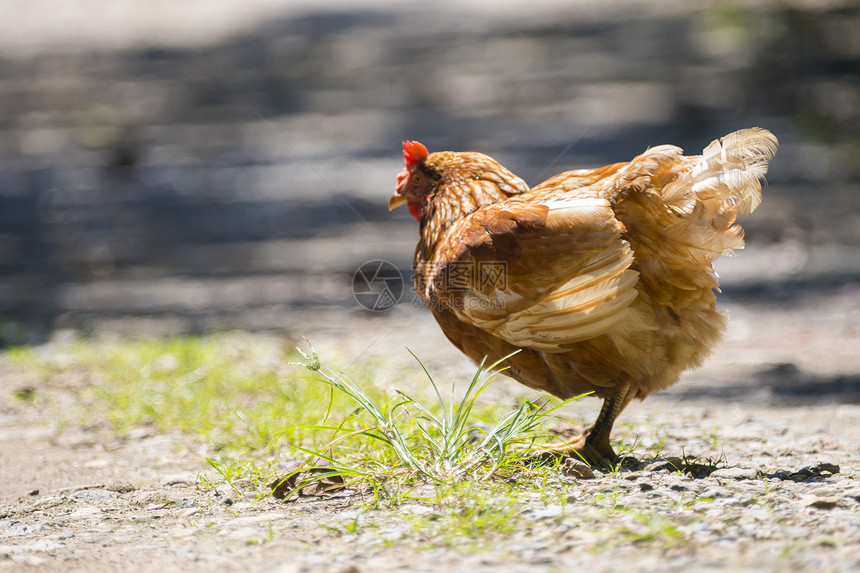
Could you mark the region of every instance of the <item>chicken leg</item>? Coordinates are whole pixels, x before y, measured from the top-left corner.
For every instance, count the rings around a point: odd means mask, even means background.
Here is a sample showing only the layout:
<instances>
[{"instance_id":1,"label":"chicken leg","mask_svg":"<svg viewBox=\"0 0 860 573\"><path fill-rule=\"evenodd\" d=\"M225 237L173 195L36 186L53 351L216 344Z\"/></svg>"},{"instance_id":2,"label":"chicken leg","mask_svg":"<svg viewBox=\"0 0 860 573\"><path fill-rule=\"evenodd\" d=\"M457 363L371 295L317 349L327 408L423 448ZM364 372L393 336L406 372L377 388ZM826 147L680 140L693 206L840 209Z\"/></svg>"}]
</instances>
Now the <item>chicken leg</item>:
<instances>
[{"instance_id":1,"label":"chicken leg","mask_svg":"<svg viewBox=\"0 0 860 573\"><path fill-rule=\"evenodd\" d=\"M632 399L632 394L630 390L630 384L626 383L621 386L605 401L597 418L592 426L585 431L585 443L578 452L591 466L605 459L614 462L618 457L610 443L610 434L615 420Z\"/></svg>"},{"instance_id":2,"label":"chicken leg","mask_svg":"<svg viewBox=\"0 0 860 573\"><path fill-rule=\"evenodd\" d=\"M596 420L583 434L563 443L549 446L537 453L541 456L568 456L582 459L590 465L599 465L605 460L612 462L616 461L618 457L610 443L610 434L615 420L632 399L633 395L630 391L631 385L624 382L610 397L606 399Z\"/></svg>"}]
</instances>

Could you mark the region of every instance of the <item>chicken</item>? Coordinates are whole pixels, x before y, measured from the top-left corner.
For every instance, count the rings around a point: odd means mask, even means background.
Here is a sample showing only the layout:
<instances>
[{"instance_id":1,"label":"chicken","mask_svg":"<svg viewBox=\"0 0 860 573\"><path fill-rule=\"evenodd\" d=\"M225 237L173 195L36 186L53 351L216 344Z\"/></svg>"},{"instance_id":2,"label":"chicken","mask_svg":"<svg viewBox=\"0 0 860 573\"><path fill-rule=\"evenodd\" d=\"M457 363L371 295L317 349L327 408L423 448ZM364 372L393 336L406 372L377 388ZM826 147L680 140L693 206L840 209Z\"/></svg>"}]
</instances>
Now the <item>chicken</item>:
<instances>
[{"instance_id":1,"label":"chicken","mask_svg":"<svg viewBox=\"0 0 860 573\"><path fill-rule=\"evenodd\" d=\"M605 400L595 423L580 436L552 449L563 454L577 454L590 463L617 459L609 440L614 420L633 398L641 399L676 382L683 371L700 365L722 335L726 319L716 308L718 281L712 261L743 246L743 231L735 222L737 214L753 211L761 202L761 182L777 149L777 139L768 130L753 128L734 132L712 143L698 156L685 156L680 148L669 145L654 147L630 161L594 169L563 172L532 188L487 155L446 151L431 153L420 142L403 143L404 164L388 209L405 204L420 224L420 238L414 256L414 289L429 307L448 339L472 360L494 362L508 355L506 373L524 385L566 398L589 392Z\"/></svg>"}]
</instances>

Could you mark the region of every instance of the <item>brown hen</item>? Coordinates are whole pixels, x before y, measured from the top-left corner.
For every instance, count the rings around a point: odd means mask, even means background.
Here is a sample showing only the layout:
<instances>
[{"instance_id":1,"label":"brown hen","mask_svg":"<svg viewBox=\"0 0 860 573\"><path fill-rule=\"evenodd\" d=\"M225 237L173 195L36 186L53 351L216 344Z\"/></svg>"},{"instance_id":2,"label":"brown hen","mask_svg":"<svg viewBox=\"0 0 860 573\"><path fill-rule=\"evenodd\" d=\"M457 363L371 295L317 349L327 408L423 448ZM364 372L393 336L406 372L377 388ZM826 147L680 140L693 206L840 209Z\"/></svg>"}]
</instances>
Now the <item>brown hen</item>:
<instances>
[{"instance_id":1,"label":"brown hen","mask_svg":"<svg viewBox=\"0 0 860 573\"><path fill-rule=\"evenodd\" d=\"M430 154L419 142L404 142L405 165L389 203L390 210L405 202L421 226L414 261L414 286L451 342L473 360L494 362L518 350L507 361L507 374L528 386L565 398L588 392L606 400L596 421L584 435L556 449L560 453L577 453L591 463L617 458L608 440L614 420L633 398L641 399L676 382L683 371L700 365L720 337L726 322L714 305L718 282L712 261L744 245L742 229L734 223L738 213L751 212L761 202L761 181L777 148L777 138L762 128L737 131L711 143L700 156L684 156L681 149L667 144L650 149L628 163L562 173L533 188L491 158L479 153L438 152Z\"/></svg>"}]
</instances>

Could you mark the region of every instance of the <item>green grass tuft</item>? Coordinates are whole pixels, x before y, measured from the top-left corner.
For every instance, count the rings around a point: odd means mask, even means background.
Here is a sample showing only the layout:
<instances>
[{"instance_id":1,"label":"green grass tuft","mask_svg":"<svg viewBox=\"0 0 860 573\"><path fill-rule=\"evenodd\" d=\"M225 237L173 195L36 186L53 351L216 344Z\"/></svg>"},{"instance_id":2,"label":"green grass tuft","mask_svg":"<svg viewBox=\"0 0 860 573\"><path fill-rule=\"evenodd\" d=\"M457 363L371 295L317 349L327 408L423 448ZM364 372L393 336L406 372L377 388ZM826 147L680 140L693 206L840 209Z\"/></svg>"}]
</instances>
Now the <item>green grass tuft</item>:
<instances>
[{"instance_id":1,"label":"green grass tuft","mask_svg":"<svg viewBox=\"0 0 860 573\"><path fill-rule=\"evenodd\" d=\"M474 416L476 401L504 368L499 368L507 357L487 367L480 365L460 399L453 384L447 401L423 363L415 356L437 399L431 404L425 404L397 389L393 400L374 398L361 385L343 372L335 372L323 365L312 349L310 354L302 353L305 360L304 366L316 374L307 379L322 383L352 400L358 407L336 425L315 425L305 429L332 432L332 439L321 449L294 447L316 461L316 468L332 470L325 476L340 475L369 480L378 487L391 477L420 479L439 484L461 480L484 481L499 474L525 470L530 464L529 454L537 442L543 443L550 437L546 430L547 423L555 410L566 402L550 407L547 400L540 403L526 401L496 422L489 424ZM291 476L307 469L300 466Z\"/></svg>"}]
</instances>

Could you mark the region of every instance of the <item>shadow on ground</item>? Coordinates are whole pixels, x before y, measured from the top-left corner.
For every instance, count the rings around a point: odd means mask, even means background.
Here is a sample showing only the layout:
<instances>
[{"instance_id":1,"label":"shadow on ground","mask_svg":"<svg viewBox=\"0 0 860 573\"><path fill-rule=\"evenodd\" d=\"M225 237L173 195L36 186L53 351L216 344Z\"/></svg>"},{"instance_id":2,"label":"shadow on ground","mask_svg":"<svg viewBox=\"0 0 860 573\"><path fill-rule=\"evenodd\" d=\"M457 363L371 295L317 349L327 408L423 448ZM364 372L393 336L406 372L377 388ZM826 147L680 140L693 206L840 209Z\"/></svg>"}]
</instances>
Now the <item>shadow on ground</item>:
<instances>
[{"instance_id":1,"label":"shadow on ground","mask_svg":"<svg viewBox=\"0 0 860 573\"><path fill-rule=\"evenodd\" d=\"M683 400L716 400L749 403L766 403L773 406L801 406L842 403L847 404L860 404L860 374L844 374L833 376L817 376L803 371L793 364L785 363L768 367L757 372L752 379L745 379L742 383L732 384L724 381L710 386L697 386L691 387L680 384L665 392L667 396Z\"/></svg>"},{"instance_id":2,"label":"shadow on ground","mask_svg":"<svg viewBox=\"0 0 860 573\"><path fill-rule=\"evenodd\" d=\"M433 149L473 149L491 153L532 183L562 170L624 160L657 143L672 142L694 152L728 131L751 125L770 127L782 141L762 210L744 222L750 243L860 246L857 152L860 118L857 44L837 39L857 32L860 8L810 4L804 9L773 4L746 8L733 3L629 14L585 9L528 18L463 18L463 12L397 6L385 11L331 11L272 21L248 33L207 47L51 53L19 58L0 56L0 310L0 341L36 341L58 326L92 331L127 317L167 324L162 330L185 332L235 327L291 330L290 312L299 308L354 308L349 277L366 260L386 259L407 272L415 237L414 222L404 213L388 214L384 206L400 164L398 145L402 139L420 139ZM805 297L809 290L859 281L857 255L847 271L842 265L823 274L795 268L794 283L780 286L786 297ZM739 299L773 294L773 282L725 288Z\"/></svg>"}]
</instances>

